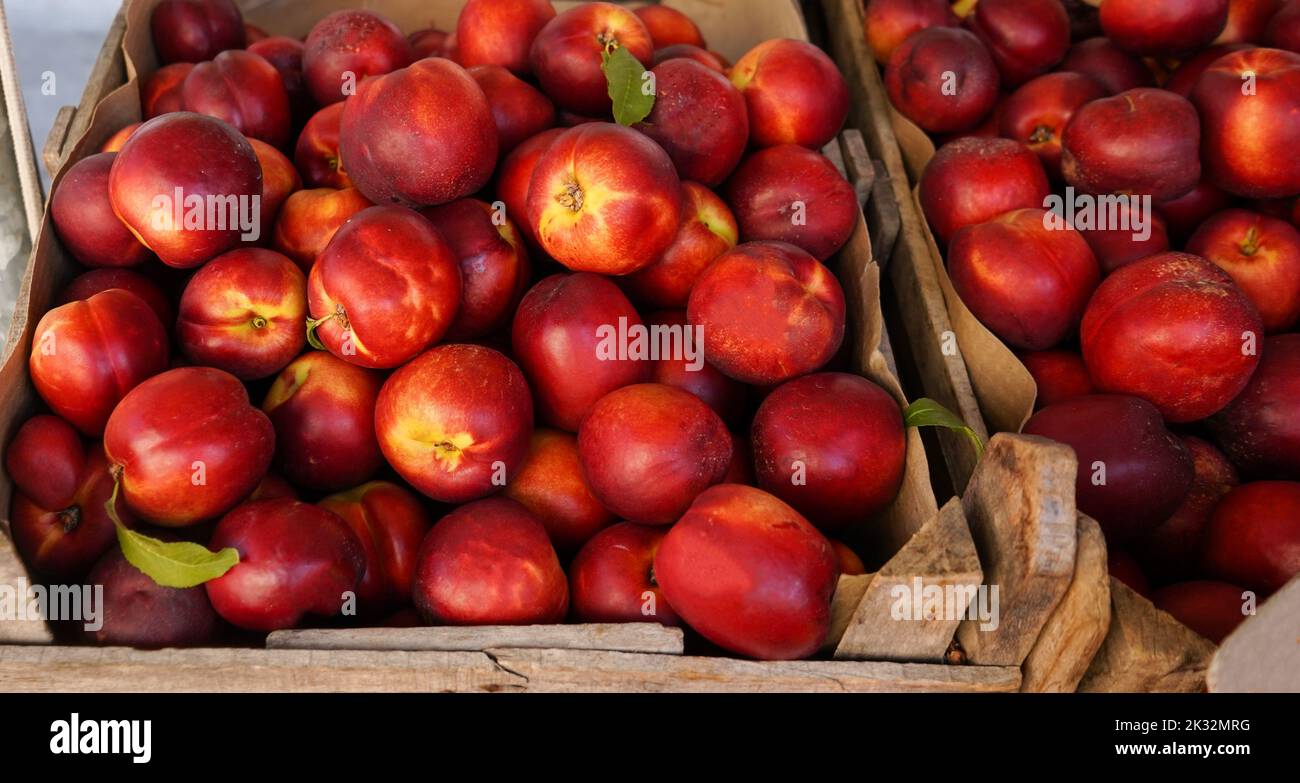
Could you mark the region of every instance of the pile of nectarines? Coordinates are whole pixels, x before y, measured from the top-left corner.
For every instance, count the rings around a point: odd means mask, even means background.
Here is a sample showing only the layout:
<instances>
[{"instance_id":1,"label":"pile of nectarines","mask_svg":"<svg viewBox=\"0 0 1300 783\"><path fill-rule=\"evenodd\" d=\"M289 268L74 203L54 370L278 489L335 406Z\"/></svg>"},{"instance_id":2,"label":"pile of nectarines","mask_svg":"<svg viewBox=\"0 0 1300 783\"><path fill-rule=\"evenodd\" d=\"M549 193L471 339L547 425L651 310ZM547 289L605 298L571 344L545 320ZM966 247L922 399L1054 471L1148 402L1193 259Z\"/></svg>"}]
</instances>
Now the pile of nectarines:
<instances>
[{"instance_id":1,"label":"pile of nectarines","mask_svg":"<svg viewBox=\"0 0 1300 783\"><path fill-rule=\"evenodd\" d=\"M1264 597L1300 571L1300 256L1300 0L1105 0L1066 4L1058 0L981 0L959 4L961 19L946 0L867 0L865 32L894 107L941 145L919 179L919 202L946 261L953 287L974 317L1020 355L1038 385L1040 408L1023 430L1071 445L1079 458L1078 507L1101 522L1119 574L1133 585L1156 585L1155 602L1216 641L1240 623L1247 590Z\"/></svg>"},{"instance_id":2,"label":"pile of nectarines","mask_svg":"<svg viewBox=\"0 0 1300 783\"><path fill-rule=\"evenodd\" d=\"M49 411L26 421L7 448L14 542L32 570L48 580L103 580L108 608L98 642L152 646L210 642L232 627L261 633L341 615L344 623L528 624L579 621L683 623L725 650L758 658L804 658L823 645L837 574L862 564L834 535L865 524L892 502L902 480L906 438L899 403L877 384L836 370L846 338L846 295L828 265L862 220L854 189L819 150L838 135L848 113L848 88L829 56L803 40L765 40L731 66L679 10L589 2L558 14L549 0L468 0L454 30L404 31L372 10L339 10L319 20L302 41L246 26L232 0L162 0L151 16L160 67L138 80L142 117L57 178L51 219L67 254L90 270L73 280L34 330L30 374ZM630 74L641 116L615 123L618 73Z\"/></svg>"}]
</instances>

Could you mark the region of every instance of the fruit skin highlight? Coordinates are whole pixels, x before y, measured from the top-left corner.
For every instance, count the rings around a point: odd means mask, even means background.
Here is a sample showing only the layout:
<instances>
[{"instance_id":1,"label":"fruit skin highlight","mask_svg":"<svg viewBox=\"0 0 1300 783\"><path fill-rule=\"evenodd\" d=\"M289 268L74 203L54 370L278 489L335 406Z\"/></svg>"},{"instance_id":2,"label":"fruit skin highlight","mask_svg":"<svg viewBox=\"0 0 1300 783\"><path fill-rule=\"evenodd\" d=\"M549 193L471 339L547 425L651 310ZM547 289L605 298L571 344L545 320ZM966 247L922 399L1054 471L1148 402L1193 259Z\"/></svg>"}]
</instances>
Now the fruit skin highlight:
<instances>
[{"instance_id":1,"label":"fruit skin highlight","mask_svg":"<svg viewBox=\"0 0 1300 783\"><path fill-rule=\"evenodd\" d=\"M240 561L223 575L204 584L213 606L225 621L245 629L264 632L297 627L306 615L335 616L343 609L347 594L356 590L366 565L364 550L355 533L339 516L323 508L295 500L283 498L246 502L224 516L214 530L210 546L216 551L231 546L239 552Z\"/></svg>"},{"instance_id":2,"label":"fruit skin highlight","mask_svg":"<svg viewBox=\"0 0 1300 783\"><path fill-rule=\"evenodd\" d=\"M583 471L596 498L614 514L629 521L657 525L670 525L678 519L702 490L723 480L731 460L731 439L724 423L700 398L680 389L660 384L639 384L620 388L601 398L584 418L578 432L579 456Z\"/></svg>"},{"instance_id":3,"label":"fruit skin highlight","mask_svg":"<svg viewBox=\"0 0 1300 783\"><path fill-rule=\"evenodd\" d=\"M769 394L753 419L752 438L759 486L789 504L823 531L841 530L866 521L887 507L897 494L903 477L906 449L906 436L898 403L885 390L862 377L843 373L820 373L791 380ZM798 471L803 482L794 481Z\"/></svg>"},{"instance_id":4,"label":"fruit skin highlight","mask_svg":"<svg viewBox=\"0 0 1300 783\"><path fill-rule=\"evenodd\" d=\"M808 42L789 39L773 39L759 44L742 56L730 70L731 82L743 95L748 108L751 146L760 148L790 143L818 150L834 139L844 125L849 109L848 85L833 61L820 49Z\"/></svg>"},{"instance_id":5,"label":"fruit skin highlight","mask_svg":"<svg viewBox=\"0 0 1300 783\"><path fill-rule=\"evenodd\" d=\"M1033 208L1011 211L987 222L962 228L953 235L948 254L948 266L954 289L980 321L1009 345L1026 350L1042 350L1053 347L1076 330L1100 278L1097 262L1083 236L1069 226L1047 228L1048 212Z\"/></svg>"},{"instance_id":6,"label":"fruit skin highlight","mask_svg":"<svg viewBox=\"0 0 1300 783\"><path fill-rule=\"evenodd\" d=\"M132 511L153 523L167 527L183 527L216 518L241 502L259 485L269 466L274 451L275 433L270 421L261 411L251 406L244 385L231 374L207 367L184 367L167 371L139 385L124 397L110 416L104 434L104 450L114 474L120 474L121 494Z\"/></svg>"},{"instance_id":7,"label":"fruit skin highlight","mask_svg":"<svg viewBox=\"0 0 1300 783\"><path fill-rule=\"evenodd\" d=\"M154 312L144 300L132 293L118 289L111 289L94 295L83 301L74 301L49 310L36 325L28 365L31 379L36 390L53 411L89 436L99 436L119 402L133 389L166 368L168 360L168 342L166 332Z\"/></svg>"}]
</instances>

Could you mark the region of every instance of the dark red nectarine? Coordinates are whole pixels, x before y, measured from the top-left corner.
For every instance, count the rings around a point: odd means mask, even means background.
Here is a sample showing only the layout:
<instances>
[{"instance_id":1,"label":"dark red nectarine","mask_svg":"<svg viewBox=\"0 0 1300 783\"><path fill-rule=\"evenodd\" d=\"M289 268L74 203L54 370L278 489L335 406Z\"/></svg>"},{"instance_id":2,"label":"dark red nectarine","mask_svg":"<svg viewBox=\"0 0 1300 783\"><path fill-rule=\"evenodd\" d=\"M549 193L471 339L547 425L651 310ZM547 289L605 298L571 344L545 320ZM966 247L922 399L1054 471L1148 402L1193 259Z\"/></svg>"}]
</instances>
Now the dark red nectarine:
<instances>
[{"instance_id":1,"label":"dark red nectarine","mask_svg":"<svg viewBox=\"0 0 1300 783\"><path fill-rule=\"evenodd\" d=\"M578 432L579 457L594 496L615 515L633 522L660 525L674 524L700 492L723 479L731 459L731 438L722 419L700 399L681 389L660 384L639 384L620 388L601 398L584 418Z\"/></svg>"},{"instance_id":2,"label":"dark red nectarine","mask_svg":"<svg viewBox=\"0 0 1300 783\"><path fill-rule=\"evenodd\" d=\"M414 589L415 606L426 622L447 625L522 625L560 623L565 618L569 601L567 580L541 523L519 503L505 498L491 498L466 505L439 520L425 539L419 552Z\"/></svg>"},{"instance_id":3,"label":"dark red nectarine","mask_svg":"<svg viewBox=\"0 0 1300 783\"><path fill-rule=\"evenodd\" d=\"M841 373L818 373L787 382L769 394L757 411L751 428L758 486L789 504L824 531L849 528L868 520L891 504L901 484L906 452L906 439L900 407L888 392L862 377Z\"/></svg>"}]
</instances>

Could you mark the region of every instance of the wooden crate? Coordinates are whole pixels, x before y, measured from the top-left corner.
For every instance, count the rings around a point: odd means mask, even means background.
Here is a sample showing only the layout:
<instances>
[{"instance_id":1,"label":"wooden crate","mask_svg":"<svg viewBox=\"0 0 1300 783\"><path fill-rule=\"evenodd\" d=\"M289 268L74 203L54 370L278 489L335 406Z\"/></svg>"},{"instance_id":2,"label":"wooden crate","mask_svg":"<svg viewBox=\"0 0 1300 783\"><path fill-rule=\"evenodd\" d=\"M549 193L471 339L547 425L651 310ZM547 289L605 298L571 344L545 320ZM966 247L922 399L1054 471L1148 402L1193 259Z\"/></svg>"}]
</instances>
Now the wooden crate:
<instances>
[{"instance_id":1,"label":"wooden crate","mask_svg":"<svg viewBox=\"0 0 1300 783\"><path fill-rule=\"evenodd\" d=\"M884 88L880 69L865 41L862 0L820 0L832 53L849 81L854 107L853 122L863 129L871 156L885 162L904 225L889 269L895 295L911 306L902 310L902 321L912 353L918 360L924 394L945 402L979 430L995 433L1018 432L1032 412L1037 390L1028 372L1014 354L975 318L952 289L941 254L920 209L914 185L936 150L928 135L892 108ZM1214 646L1109 576L1105 567L1105 541L1090 519L1078 529L1076 572L1070 592L1048 619L1038 642L1045 655L1024 665L1025 689L1062 689L1076 675L1046 653L1048 649L1094 648L1095 654L1073 687L1090 691L1194 691L1203 689ZM961 443L949 437L943 441L944 454L959 492L972 474ZM1078 636L1080 616L1092 616L1089 634L1102 630L1102 638ZM956 356L945 350L956 345Z\"/></svg>"},{"instance_id":2,"label":"wooden crate","mask_svg":"<svg viewBox=\"0 0 1300 783\"><path fill-rule=\"evenodd\" d=\"M1083 610L1107 588L1093 547L1086 571L1076 566L1077 529L1086 526L1073 508L1073 456L1029 437L1001 436L990 443L989 456L978 470L969 464L970 492L938 509L920 438L911 430L903 491L861 544L876 557L875 574L843 578L835 598L828 660L769 663L684 655L680 635L655 627L552 626L523 629L307 630L273 634L266 649L135 650L54 645L45 624L0 623L0 687L27 690L461 690L989 691L1075 687L1093 654L1061 639L1100 636L1095 615ZM146 20L156 0L131 0L114 23L80 106L65 111L45 147L45 159L57 182L67 163L91 154L118 128L139 118L138 80L156 68ZM39 403L27 378L26 357L35 320L75 269L49 226L48 212L25 275L24 293L0 374L0 434L6 440ZM880 274L868 225L862 220L847 246L831 263L844 285L850 311L854 367L906 401L891 366L880 306ZM678 0L669 3L691 12L715 46L732 59L766 37L807 37L803 19L794 0ZM899 250L915 254L918 226L898 194L897 160L873 166L849 132L827 152L844 163L866 197L881 251L893 244L897 276L920 265L898 263ZM994 633L979 632L971 621L940 617L901 621L890 618L890 589L918 578L928 586L996 584L1003 589L1002 622ZM242 3L248 21L274 33L304 34L314 20L337 8L357 5L343 0L252 0ZM448 28L462 3L390 0L365 3L410 30L432 24ZM6 532L0 539L0 587L24 577ZM943 353L939 364L956 379L961 355ZM7 509L12 488L7 477L0 484L0 508ZM859 112L852 125L873 116Z\"/></svg>"}]
</instances>

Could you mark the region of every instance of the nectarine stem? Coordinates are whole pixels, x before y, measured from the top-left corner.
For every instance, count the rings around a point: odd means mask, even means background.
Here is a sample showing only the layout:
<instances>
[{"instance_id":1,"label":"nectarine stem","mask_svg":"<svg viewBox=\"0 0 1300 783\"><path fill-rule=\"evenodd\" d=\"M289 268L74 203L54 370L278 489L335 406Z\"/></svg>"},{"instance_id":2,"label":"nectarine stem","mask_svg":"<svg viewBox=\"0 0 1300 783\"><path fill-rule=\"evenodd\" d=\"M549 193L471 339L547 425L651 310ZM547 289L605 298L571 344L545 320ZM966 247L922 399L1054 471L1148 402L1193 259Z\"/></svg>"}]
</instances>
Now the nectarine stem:
<instances>
[{"instance_id":1,"label":"nectarine stem","mask_svg":"<svg viewBox=\"0 0 1300 783\"><path fill-rule=\"evenodd\" d=\"M114 483L112 492L104 507L107 514L117 528L125 527L117 512L116 505L118 499L124 471L124 466L120 465L113 465L110 469L110 473L113 478Z\"/></svg>"},{"instance_id":2,"label":"nectarine stem","mask_svg":"<svg viewBox=\"0 0 1300 783\"><path fill-rule=\"evenodd\" d=\"M332 319L340 319L340 326L346 331L350 329L345 310L341 304L337 304L334 312L326 316L316 319L307 318L306 323L306 337L309 344L317 350L328 350L316 335L316 329L321 325Z\"/></svg>"},{"instance_id":3,"label":"nectarine stem","mask_svg":"<svg viewBox=\"0 0 1300 783\"><path fill-rule=\"evenodd\" d=\"M1259 250L1259 237L1257 229L1252 226L1248 231L1245 239L1240 245L1240 249L1243 255L1248 256L1252 256Z\"/></svg>"}]
</instances>

